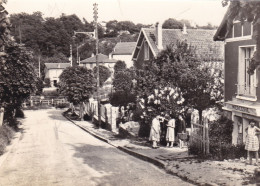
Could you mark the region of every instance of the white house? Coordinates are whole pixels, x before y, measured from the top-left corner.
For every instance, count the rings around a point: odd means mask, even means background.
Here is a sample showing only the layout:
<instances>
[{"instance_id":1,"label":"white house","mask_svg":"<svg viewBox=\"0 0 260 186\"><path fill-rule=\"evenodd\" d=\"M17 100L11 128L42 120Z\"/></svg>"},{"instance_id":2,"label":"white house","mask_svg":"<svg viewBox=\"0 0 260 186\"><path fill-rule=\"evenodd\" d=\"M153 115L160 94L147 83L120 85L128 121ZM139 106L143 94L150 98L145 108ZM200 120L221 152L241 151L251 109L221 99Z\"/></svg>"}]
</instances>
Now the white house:
<instances>
[{"instance_id":1,"label":"white house","mask_svg":"<svg viewBox=\"0 0 260 186\"><path fill-rule=\"evenodd\" d=\"M59 77L65 68L66 68L72 65L69 63L45 63L45 78L49 78L51 83L51 87L56 86L59 81Z\"/></svg>"},{"instance_id":2,"label":"white house","mask_svg":"<svg viewBox=\"0 0 260 186\"><path fill-rule=\"evenodd\" d=\"M133 52L136 46L136 42L120 42L119 44L118 42L114 48L113 52L111 54L112 58L118 60L124 61L126 63L127 67L128 68L133 66L133 62L132 57Z\"/></svg>"},{"instance_id":3,"label":"white house","mask_svg":"<svg viewBox=\"0 0 260 186\"><path fill-rule=\"evenodd\" d=\"M112 59L108 59L110 58L106 55L102 54L98 54L98 58L99 64L105 66L111 70L112 71L114 70L114 66L117 61L118 60ZM89 69L90 69L94 70L93 69L96 65L96 56L92 56L92 57L85 59L81 61L80 62L79 66L83 66Z\"/></svg>"}]
</instances>

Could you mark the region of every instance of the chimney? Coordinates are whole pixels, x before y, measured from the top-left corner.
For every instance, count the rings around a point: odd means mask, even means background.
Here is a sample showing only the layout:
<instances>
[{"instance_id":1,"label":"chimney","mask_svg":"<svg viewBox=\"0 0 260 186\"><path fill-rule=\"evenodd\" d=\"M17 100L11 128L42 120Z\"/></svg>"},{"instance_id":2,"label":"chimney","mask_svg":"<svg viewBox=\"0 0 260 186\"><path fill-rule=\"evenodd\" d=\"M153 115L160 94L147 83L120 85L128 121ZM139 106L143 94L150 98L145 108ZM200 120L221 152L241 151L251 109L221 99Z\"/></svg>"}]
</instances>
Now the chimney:
<instances>
[{"instance_id":1,"label":"chimney","mask_svg":"<svg viewBox=\"0 0 260 186\"><path fill-rule=\"evenodd\" d=\"M184 22L183 30L182 33L185 34L187 34L187 28Z\"/></svg>"},{"instance_id":2,"label":"chimney","mask_svg":"<svg viewBox=\"0 0 260 186\"><path fill-rule=\"evenodd\" d=\"M163 49L162 40L162 26L158 21L156 24L156 43L159 50L162 50Z\"/></svg>"}]
</instances>

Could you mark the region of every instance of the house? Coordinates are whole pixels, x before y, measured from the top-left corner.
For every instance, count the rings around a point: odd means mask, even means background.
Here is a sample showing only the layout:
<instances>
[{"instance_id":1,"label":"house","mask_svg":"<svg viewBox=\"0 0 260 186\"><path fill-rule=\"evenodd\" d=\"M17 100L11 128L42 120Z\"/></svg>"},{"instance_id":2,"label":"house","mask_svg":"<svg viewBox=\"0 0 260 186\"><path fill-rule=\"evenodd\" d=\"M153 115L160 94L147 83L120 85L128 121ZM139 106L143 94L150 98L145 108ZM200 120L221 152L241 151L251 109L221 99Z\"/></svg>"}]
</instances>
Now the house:
<instances>
[{"instance_id":1,"label":"house","mask_svg":"<svg viewBox=\"0 0 260 186\"><path fill-rule=\"evenodd\" d=\"M57 86L57 84L59 81L59 77L65 68L69 67L70 66L72 65L69 63L45 63L45 78L49 78L51 83L52 88L53 86Z\"/></svg>"},{"instance_id":2,"label":"house","mask_svg":"<svg viewBox=\"0 0 260 186\"><path fill-rule=\"evenodd\" d=\"M231 10L229 8L220 25L214 37L215 41L225 41L225 51L224 74L225 79L224 82L224 101L225 101L223 109L224 109L227 116L234 121L234 125L232 135L232 143L235 145L240 144L245 142L246 136L245 131L249 123L250 118L260 122L260 92L258 79L260 74L256 69L253 75L247 73L251 57L256 49L256 41L252 38L253 30L253 25L249 22L244 22L243 24L239 21L234 21L232 27L228 30L228 16Z\"/></svg>"},{"instance_id":3,"label":"house","mask_svg":"<svg viewBox=\"0 0 260 186\"><path fill-rule=\"evenodd\" d=\"M113 50L112 54L111 52L111 57L114 59L124 61L126 64L127 68L129 68L133 66L133 63L132 58L133 52L136 46L136 42L120 42L118 43L117 43Z\"/></svg>"},{"instance_id":4,"label":"house","mask_svg":"<svg viewBox=\"0 0 260 186\"><path fill-rule=\"evenodd\" d=\"M218 62L223 62L224 50L224 44L220 42L214 42L212 39L216 31L215 30L195 29L187 29L185 25L184 25L183 29L162 29L161 25L158 22L154 28L143 28L141 29L133 55L134 66L137 68L142 68L143 63L157 57L160 51L164 49L168 46L176 44L177 42L186 41L190 46L195 48L196 53L197 57L203 61Z\"/></svg>"},{"instance_id":5,"label":"house","mask_svg":"<svg viewBox=\"0 0 260 186\"><path fill-rule=\"evenodd\" d=\"M117 61L118 60L112 59L108 59L110 58L106 55L102 54L98 54L98 58L99 64L107 67L112 71L114 70L114 66ZM83 66L87 68L92 69L96 66L96 56L92 55L92 57L85 59L81 61L80 62L79 66Z\"/></svg>"}]
</instances>

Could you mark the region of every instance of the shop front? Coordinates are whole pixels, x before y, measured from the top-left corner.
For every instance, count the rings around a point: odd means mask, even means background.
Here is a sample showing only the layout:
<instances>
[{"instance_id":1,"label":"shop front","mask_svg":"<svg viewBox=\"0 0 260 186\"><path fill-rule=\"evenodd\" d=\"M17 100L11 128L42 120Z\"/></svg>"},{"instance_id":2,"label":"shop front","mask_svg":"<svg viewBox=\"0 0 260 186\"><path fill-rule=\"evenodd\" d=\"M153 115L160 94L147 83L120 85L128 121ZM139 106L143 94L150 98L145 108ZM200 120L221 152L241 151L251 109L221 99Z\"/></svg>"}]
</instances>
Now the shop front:
<instances>
[{"instance_id":1,"label":"shop front","mask_svg":"<svg viewBox=\"0 0 260 186\"><path fill-rule=\"evenodd\" d=\"M232 140L232 144L236 145L245 143L246 139L246 129L248 126L250 120L255 120L256 122L257 127L259 127L260 119L260 105L254 102L241 102L237 100L233 100L233 101L226 102L223 108L225 112L226 116L234 122L233 125Z\"/></svg>"}]
</instances>

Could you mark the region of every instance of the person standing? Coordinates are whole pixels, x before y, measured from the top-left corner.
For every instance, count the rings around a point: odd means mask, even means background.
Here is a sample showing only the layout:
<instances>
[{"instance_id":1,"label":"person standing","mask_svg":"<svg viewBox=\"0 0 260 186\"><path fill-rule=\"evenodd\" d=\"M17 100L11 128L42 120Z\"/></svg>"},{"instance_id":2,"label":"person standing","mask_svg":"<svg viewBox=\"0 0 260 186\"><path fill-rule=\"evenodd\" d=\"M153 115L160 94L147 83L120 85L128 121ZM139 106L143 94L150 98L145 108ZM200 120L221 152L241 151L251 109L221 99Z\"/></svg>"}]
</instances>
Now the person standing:
<instances>
[{"instance_id":1,"label":"person standing","mask_svg":"<svg viewBox=\"0 0 260 186\"><path fill-rule=\"evenodd\" d=\"M179 142L179 146L181 149L184 145L184 139L185 141L187 137L186 130L186 125L185 120L184 120L182 115L180 114L178 117L178 134Z\"/></svg>"},{"instance_id":2,"label":"person standing","mask_svg":"<svg viewBox=\"0 0 260 186\"><path fill-rule=\"evenodd\" d=\"M246 151L247 149L247 154L249 161L250 166L252 163L252 153L255 153L256 162L255 165L258 165L258 156L259 144L259 140L256 134L257 131L260 132L260 129L254 125L257 123L253 120L251 120L250 119L248 128L246 129L247 135L246 143L245 148Z\"/></svg>"},{"instance_id":3,"label":"person standing","mask_svg":"<svg viewBox=\"0 0 260 186\"><path fill-rule=\"evenodd\" d=\"M171 147L172 149L175 138L175 120L171 115L171 118L168 122L167 126L166 139L167 143L167 147Z\"/></svg>"},{"instance_id":4,"label":"person standing","mask_svg":"<svg viewBox=\"0 0 260 186\"><path fill-rule=\"evenodd\" d=\"M161 132L160 125L160 120L159 122L160 115L157 115L152 121L152 127L151 125L149 140L152 141L152 148L160 148L158 147L158 143L160 140L160 130Z\"/></svg>"}]
</instances>

